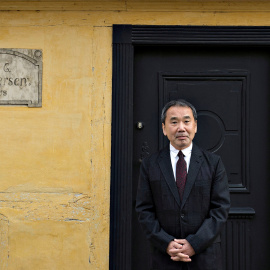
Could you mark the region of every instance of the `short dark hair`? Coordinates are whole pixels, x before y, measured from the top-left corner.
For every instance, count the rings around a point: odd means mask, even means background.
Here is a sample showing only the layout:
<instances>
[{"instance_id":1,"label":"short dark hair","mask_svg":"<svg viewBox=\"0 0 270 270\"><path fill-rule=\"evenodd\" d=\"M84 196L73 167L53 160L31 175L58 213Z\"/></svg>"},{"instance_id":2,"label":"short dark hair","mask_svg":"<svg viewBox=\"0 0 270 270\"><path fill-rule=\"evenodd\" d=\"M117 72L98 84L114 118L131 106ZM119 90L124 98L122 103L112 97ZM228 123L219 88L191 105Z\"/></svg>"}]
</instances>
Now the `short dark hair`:
<instances>
[{"instance_id":1,"label":"short dark hair","mask_svg":"<svg viewBox=\"0 0 270 270\"><path fill-rule=\"evenodd\" d=\"M188 107L192 110L193 116L196 122L197 120L197 113L195 107L190 103L183 99L178 99L180 100L173 100L169 102L163 107L161 115L161 121L164 125L165 123L166 115L169 108L175 106L184 107Z\"/></svg>"}]
</instances>

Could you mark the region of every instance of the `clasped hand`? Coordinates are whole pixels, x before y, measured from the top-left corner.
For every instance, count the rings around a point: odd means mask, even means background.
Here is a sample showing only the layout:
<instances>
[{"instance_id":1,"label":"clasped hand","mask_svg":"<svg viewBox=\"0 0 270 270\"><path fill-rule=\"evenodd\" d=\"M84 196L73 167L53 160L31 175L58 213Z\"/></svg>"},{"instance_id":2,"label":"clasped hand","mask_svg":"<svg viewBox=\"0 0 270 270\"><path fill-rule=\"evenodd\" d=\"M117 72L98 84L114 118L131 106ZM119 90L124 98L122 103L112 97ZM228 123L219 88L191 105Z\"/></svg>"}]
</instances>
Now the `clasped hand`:
<instances>
[{"instance_id":1,"label":"clasped hand","mask_svg":"<svg viewBox=\"0 0 270 270\"><path fill-rule=\"evenodd\" d=\"M171 241L168 246L167 249L167 253L172 257L170 258L174 261L178 261L189 262L191 261L191 258L189 258L195 254L195 253L194 249L192 247L189 242L185 239L174 239L174 241Z\"/></svg>"}]
</instances>

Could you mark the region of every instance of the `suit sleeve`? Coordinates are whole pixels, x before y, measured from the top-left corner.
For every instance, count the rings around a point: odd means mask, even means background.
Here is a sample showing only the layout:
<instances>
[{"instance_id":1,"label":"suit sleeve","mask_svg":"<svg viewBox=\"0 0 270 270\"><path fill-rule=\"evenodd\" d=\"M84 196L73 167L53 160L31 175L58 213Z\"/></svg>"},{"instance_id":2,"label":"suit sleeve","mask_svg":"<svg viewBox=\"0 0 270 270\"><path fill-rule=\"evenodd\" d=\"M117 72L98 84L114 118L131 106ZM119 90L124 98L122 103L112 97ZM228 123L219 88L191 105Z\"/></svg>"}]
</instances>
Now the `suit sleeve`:
<instances>
[{"instance_id":1,"label":"suit sleeve","mask_svg":"<svg viewBox=\"0 0 270 270\"><path fill-rule=\"evenodd\" d=\"M189 235L186 238L191 245L195 251L195 253L199 253L203 251L212 244L217 237L220 233L223 226L226 222L230 206L230 197L226 172L223 164L220 158L219 158L216 166L211 189L211 194L209 214L195 234Z\"/></svg>"},{"instance_id":2,"label":"suit sleeve","mask_svg":"<svg viewBox=\"0 0 270 270\"><path fill-rule=\"evenodd\" d=\"M169 242L175 238L164 231L161 227L156 217L155 211L155 207L154 203L151 189L149 181L149 176L147 166L146 164L148 159L144 159L140 169L140 174L137 192L136 205L136 211L138 215L138 219L141 226L148 240L157 248L161 251L165 253L167 249Z\"/></svg>"}]
</instances>

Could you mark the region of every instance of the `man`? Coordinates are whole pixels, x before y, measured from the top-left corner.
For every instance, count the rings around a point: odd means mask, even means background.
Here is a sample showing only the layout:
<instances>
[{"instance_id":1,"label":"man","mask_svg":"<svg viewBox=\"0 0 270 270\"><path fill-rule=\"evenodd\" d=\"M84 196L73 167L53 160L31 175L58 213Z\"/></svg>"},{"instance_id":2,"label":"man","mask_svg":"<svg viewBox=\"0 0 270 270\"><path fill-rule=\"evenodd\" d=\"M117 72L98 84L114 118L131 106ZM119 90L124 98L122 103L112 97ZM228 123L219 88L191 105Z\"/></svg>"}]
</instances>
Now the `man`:
<instances>
[{"instance_id":1,"label":"man","mask_svg":"<svg viewBox=\"0 0 270 270\"><path fill-rule=\"evenodd\" d=\"M230 203L227 176L220 157L201 149L192 142L197 131L197 116L195 108L185 100L178 100L167 103L163 109L161 117L163 133L170 141L169 145L160 151L144 159L141 166L137 195L136 206L139 221L152 247L152 269L175 270L222 270L220 243L220 232L227 219Z\"/></svg>"}]
</instances>

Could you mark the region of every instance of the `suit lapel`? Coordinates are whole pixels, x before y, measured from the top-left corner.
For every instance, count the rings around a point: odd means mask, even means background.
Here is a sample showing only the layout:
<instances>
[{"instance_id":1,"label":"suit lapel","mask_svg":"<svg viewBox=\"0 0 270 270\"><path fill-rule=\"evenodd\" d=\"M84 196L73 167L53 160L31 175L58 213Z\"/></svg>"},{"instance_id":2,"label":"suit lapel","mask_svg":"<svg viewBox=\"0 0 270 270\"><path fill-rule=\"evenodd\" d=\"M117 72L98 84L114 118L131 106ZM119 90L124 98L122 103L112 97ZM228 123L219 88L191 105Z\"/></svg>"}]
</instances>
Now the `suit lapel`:
<instances>
[{"instance_id":1,"label":"suit lapel","mask_svg":"<svg viewBox=\"0 0 270 270\"><path fill-rule=\"evenodd\" d=\"M193 145L191 157L188 173L187 179L183 196L183 200L181 206L182 207L183 207L190 193L196 179L196 177L203 161L202 157L202 153L200 149L194 143Z\"/></svg>"},{"instance_id":2,"label":"suit lapel","mask_svg":"<svg viewBox=\"0 0 270 270\"><path fill-rule=\"evenodd\" d=\"M175 199L179 206L181 205L180 199L177 187L175 181L172 168L170 156L169 146L165 147L160 154L158 162L161 170L168 185Z\"/></svg>"}]
</instances>

